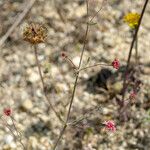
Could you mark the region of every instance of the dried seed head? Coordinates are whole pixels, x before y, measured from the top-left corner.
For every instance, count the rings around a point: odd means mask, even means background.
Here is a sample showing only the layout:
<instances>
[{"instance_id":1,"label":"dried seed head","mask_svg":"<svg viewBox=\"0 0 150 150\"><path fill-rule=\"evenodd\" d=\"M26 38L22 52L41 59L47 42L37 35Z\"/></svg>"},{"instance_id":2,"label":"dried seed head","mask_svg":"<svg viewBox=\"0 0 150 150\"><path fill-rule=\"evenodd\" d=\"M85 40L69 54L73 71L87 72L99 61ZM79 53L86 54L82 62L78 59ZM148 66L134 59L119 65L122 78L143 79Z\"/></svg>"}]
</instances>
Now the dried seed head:
<instances>
[{"instance_id":1,"label":"dried seed head","mask_svg":"<svg viewBox=\"0 0 150 150\"><path fill-rule=\"evenodd\" d=\"M30 24L26 27L25 28L23 32L23 38L24 40L29 42L33 44L35 44L44 43L47 36L47 29L43 26L39 24L32 23Z\"/></svg>"}]
</instances>

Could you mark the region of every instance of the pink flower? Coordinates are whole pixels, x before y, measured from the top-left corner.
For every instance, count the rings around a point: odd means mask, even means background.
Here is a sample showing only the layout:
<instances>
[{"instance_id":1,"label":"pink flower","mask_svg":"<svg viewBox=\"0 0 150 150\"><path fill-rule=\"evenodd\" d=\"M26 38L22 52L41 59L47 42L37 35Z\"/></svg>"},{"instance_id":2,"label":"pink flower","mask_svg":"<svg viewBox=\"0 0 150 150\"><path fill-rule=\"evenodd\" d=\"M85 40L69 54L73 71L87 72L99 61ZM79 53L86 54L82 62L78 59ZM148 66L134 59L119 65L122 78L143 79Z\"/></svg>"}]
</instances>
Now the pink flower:
<instances>
[{"instance_id":1,"label":"pink flower","mask_svg":"<svg viewBox=\"0 0 150 150\"><path fill-rule=\"evenodd\" d=\"M6 116L10 116L12 114L12 110L9 108L5 108L3 111L3 112Z\"/></svg>"},{"instance_id":2,"label":"pink flower","mask_svg":"<svg viewBox=\"0 0 150 150\"><path fill-rule=\"evenodd\" d=\"M114 61L112 63L113 68L118 69L119 69L120 65L119 60L118 59L114 59Z\"/></svg>"},{"instance_id":3,"label":"pink flower","mask_svg":"<svg viewBox=\"0 0 150 150\"><path fill-rule=\"evenodd\" d=\"M106 121L102 124L104 124L106 129L110 131L115 132L116 130L115 123L112 121Z\"/></svg>"}]
</instances>

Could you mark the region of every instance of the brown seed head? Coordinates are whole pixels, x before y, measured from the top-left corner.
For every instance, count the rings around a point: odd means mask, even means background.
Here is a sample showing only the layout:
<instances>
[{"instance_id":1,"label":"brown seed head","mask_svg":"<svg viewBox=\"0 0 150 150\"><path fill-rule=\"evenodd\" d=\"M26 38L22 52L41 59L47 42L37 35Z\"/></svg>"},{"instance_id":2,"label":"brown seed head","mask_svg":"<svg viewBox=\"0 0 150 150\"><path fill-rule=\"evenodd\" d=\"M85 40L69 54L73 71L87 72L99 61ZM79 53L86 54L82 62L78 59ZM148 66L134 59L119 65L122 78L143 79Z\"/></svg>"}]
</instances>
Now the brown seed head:
<instances>
[{"instance_id":1,"label":"brown seed head","mask_svg":"<svg viewBox=\"0 0 150 150\"><path fill-rule=\"evenodd\" d=\"M47 32L46 28L39 24L32 23L30 24L26 27L25 28L23 32L23 38L24 40L29 42L33 44L35 44L44 43L47 36L46 32Z\"/></svg>"}]
</instances>

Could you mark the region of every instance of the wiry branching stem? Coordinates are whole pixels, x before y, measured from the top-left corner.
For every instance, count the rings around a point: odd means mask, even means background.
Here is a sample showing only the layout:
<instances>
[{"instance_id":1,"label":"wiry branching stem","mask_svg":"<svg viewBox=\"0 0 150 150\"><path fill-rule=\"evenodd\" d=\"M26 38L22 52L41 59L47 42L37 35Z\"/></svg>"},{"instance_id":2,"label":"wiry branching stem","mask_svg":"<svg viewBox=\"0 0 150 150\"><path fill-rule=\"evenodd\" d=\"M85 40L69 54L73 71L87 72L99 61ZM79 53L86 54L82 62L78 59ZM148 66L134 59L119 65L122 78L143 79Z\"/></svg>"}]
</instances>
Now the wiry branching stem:
<instances>
[{"instance_id":1,"label":"wiry branching stem","mask_svg":"<svg viewBox=\"0 0 150 150\"><path fill-rule=\"evenodd\" d=\"M132 54L132 49L133 51L134 44L137 38L138 33L141 23L143 16L145 12L145 10L149 0L145 0L145 3L143 7L142 12L140 17L139 22L134 34L132 42L130 48L129 52L128 57L127 63L124 76L123 87L122 102L124 101L126 90L126 80L127 78L126 77L128 73L128 69L129 67Z\"/></svg>"},{"instance_id":2,"label":"wiry branching stem","mask_svg":"<svg viewBox=\"0 0 150 150\"><path fill-rule=\"evenodd\" d=\"M71 110L75 94L78 80L80 72L81 71L78 71L76 74L76 76L75 80L72 94L71 99L69 105L69 107L67 115L66 120L62 129L56 142L53 148L53 150L55 150L64 133L67 127L69 119L71 112ZM82 69L80 70L83 70L87 68L83 68L81 69L82 61L85 49L86 48L87 38L89 30L89 25L90 25L88 21L87 21L85 34L84 38L84 42L80 57L79 65L77 69L78 70ZM89 5L88 0L86 0L87 17L88 19L89 15ZM101 9L94 15L94 17L89 21L91 22L99 12Z\"/></svg>"},{"instance_id":3,"label":"wiry branching stem","mask_svg":"<svg viewBox=\"0 0 150 150\"><path fill-rule=\"evenodd\" d=\"M26 148L22 142L22 141L19 131L18 131L13 119L14 118L10 116L12 122L15 130L17 134L17 136L21 145L22 145L23 149L26 150Z\"/></svg>"},{"instance_id":4,"label":"wiry branching stem","mask_svg":"<svg viewBox=\"0 0 150 150\"><path fill-rule=\"evenodd\" d=\"M137 35L135 43L135 58L136 64L137 66L139 62L138 57L138 35Z\"/></svg>"},{"instance_id":5,"label":"wiry branching stem","mask_svg":"<svg viewBox=\"0 0 150 150\"><path fill-rule=\"evenodd\" d=\"M98 14L102 9L105 2L106 1L108 0L103 0L102 3L101 7L100 8L94 15L90 20L89 22L91 23L93 20Z\"/></svg>"},{"instance_id":6,"label":"wiry branching stem","mask_svg":"<svg viewBox=\"0 0 150 150\"><path fill-rule=\"evenodd\" d=\"M59 136L54 146L53 150L55 150L58 144L64 133L67 126L68 121L70 116L71 109L73 102L74 98L77 85L77 83L79 76L79 72L78 74L77 72L76 77L74 84L72 95L70 102L68 111L66 120L63 128L62 131L61 131ZM83 55L85 50L87 38L89 28L89 24L87 22L85 35L84 40L85 38L83 48L81 53L80 60L79 64L78 69L80 69L82 61ZM89 8L88 4L88 0L86 0L87 14L87 19L88 17L88 12Z\"/></svg>"},{"instance_id":7,"label":"wiry branching stem","mask_svg":"<svg viewBox=\"0 0 150 150\"><path fill-rule=\"evenodd\" d=\"M50 106L50 107L53 111L57 117L61 122L64 122L60 116L57 112L49 99L45 89L46 88L42 74L41 68L40 65L38 58L37 50L36 45L32 46L34 47L34 52L36 60L36 64L38 68L39 73L42 84L44 94L46 99Z\"/></svg>"},{"instance_id":8,"label":"wiry branching stem","mask_svg":"<svg viewBox=\"0 0 150 150\"><path fill-rule=\"evenodd\" d=\"M99 66L113 66L109 64L96 63L98 64L91 65L86 67L84 67L80 69L79 68L79 72L87 69Z\"/></svg>"}]
</instances>

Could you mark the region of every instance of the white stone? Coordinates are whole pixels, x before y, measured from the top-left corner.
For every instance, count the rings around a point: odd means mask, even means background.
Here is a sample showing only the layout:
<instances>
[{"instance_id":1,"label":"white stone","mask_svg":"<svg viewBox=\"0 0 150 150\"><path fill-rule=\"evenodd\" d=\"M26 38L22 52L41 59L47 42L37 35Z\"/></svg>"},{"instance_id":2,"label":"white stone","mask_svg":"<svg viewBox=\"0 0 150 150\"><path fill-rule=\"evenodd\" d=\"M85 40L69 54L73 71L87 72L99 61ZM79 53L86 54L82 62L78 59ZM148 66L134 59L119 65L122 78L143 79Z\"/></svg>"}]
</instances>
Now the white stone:
<instances>
[{"instance_id":1,"label":"white stone","mask_svg":"<svg viewBox=\"0 0 150 150\"><path fill-rule=\"evenodd\" d=\"M72 60L76 67L77 66L78 66L80 61L80 57L78 56L76 57L74 57L73 60Z\"/></svg>"},{"instance_id":2,"label":"white stone","mask_svg":"<svg viewBox=\"0 0 150 150\"><path fill-rule=\"evenodd\" d=\"M14 137L12 135L8 134L4 136L4 141L6 144L10 144L14 141Z\"/></svg>"},{"instance_id":3,"label":"white stone","mask_svg":"<svg viewBox=\"0 0 150 150\"><path fill-rule=\"evenodd\" d=\"M33 108L33 106L32 101L27 99L27 100L24 101L22 105L22 108L26 110L29 110Z\"/></svg>"}]
</instances>

